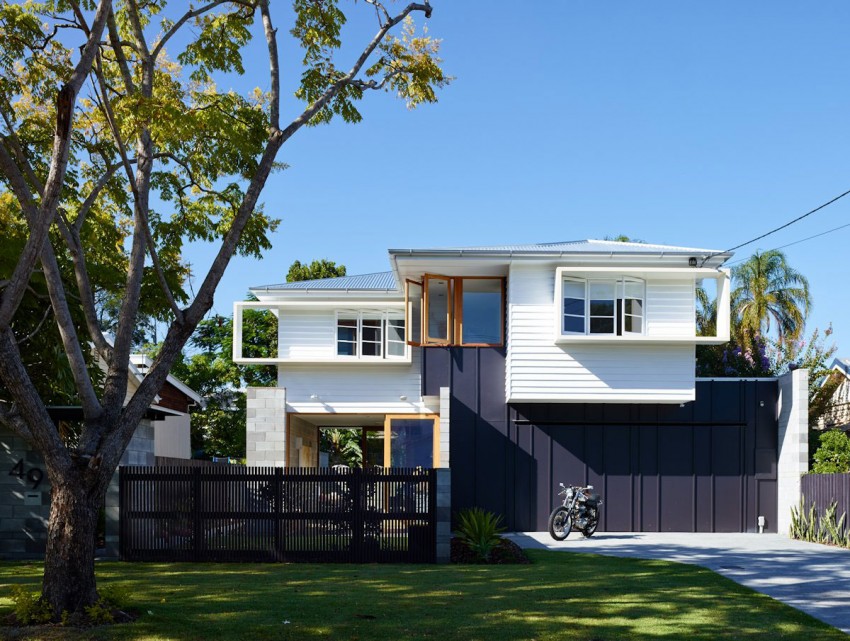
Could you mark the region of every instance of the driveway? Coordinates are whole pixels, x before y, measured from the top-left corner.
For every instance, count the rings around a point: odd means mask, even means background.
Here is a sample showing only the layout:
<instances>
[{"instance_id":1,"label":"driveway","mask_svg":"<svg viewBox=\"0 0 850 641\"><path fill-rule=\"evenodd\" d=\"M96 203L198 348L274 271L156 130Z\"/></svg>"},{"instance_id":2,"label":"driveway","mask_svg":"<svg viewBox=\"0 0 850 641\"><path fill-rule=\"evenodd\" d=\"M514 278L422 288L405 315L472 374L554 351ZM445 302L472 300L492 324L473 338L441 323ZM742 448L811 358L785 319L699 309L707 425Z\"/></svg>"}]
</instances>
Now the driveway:
<instances>
[{"instance_id":1,"label":"driveway","mask_svg":"<svg viewBox=\"0 0 850 641\"><path fill-rule=\"evenodd\" d=\"M573 533L564 542L556 542L547 533L529 532L506 535L523 547L569 552L583 552L615 556L667 560L703 566L754 590L764 593L850 634L850 550L797 541L773 534L599 533L587 540L577 533Z\"/></svg>"}]
</instances>

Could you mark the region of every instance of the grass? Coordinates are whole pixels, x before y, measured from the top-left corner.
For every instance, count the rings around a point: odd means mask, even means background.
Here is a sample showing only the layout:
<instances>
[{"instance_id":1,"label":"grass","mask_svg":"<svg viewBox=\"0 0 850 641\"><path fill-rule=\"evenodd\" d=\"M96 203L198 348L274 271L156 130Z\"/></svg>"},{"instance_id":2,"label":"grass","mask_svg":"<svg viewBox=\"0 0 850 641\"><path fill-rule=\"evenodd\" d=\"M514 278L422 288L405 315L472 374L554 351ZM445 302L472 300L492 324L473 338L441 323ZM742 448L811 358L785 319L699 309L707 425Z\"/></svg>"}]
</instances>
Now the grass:
<instances>
[{"instance_id":1,"label":"grass","mask_svg":"<svg viewBox=\"0 0 850 641\"><path fill-rule=\"evenodd\" d=\"M847 639L844 634L800 612L702 568L668 562L537 551L528 552L534 564L523 566L460 566L264 564L138 564L107 562L97 564L99 584L121 583L129 587L136 606L143 614L135 623L80 631L51 627L22 632L0 627L0 637L14 635L15 639L164 641L169 640L273 640L331 638L336 641L425 640L453 641L502 640L603 641L683 639L690 641L725 639L805 639L809 641ZM41 565L37 563L0 562L0 617L11 612L10 586L17 583L39 588Z\"/></svg>"}]
</instances>

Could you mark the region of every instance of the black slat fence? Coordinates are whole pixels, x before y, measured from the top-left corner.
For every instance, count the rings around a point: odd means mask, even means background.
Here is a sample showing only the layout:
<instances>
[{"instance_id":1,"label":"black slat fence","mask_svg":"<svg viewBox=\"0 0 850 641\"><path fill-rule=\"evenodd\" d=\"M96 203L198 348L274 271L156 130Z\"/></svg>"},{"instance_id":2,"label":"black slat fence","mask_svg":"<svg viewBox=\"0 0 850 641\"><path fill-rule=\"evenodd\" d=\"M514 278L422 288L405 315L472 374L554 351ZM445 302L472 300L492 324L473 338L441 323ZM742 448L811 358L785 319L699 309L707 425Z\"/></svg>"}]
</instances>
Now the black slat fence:
<instances>
[{"instance_id":1,"label":"black slat fence","mask_svg":"<svg viewBox=\"0 0 850 641\"><path fill-rule=\"evenodd\" d=\"M169 466L147 467L129 466L120 468L120 557L129 561L374 562L434 563L436 550L436 472L432 469L379 468L364 470L340 470L325 468L276 468L221 466L201 467Z\"/></svg>"}]
</instances>

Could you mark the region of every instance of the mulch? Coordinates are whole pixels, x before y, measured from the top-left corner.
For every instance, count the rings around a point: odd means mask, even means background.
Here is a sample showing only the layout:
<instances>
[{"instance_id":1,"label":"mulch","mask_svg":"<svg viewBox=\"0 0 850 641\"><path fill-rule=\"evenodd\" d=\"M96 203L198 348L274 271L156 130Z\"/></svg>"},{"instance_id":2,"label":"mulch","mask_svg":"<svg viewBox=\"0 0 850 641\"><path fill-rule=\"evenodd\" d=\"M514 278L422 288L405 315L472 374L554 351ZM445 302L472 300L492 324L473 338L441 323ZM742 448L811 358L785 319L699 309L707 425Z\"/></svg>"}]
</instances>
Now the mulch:
<instances>
[{"instance_id":1,"label":"mulch","mask_svg":"<svg viewBox=\"0 0 850 641\"><path fill-rule=\"evenodd\" d=\"M451 539L451 563L463 564L529 564L530 561L520 546L508 539L502 538L491 554L490 559L486 561L482 559L469 549L459 538L456 537Z\"/></svg>"}]
</instances>

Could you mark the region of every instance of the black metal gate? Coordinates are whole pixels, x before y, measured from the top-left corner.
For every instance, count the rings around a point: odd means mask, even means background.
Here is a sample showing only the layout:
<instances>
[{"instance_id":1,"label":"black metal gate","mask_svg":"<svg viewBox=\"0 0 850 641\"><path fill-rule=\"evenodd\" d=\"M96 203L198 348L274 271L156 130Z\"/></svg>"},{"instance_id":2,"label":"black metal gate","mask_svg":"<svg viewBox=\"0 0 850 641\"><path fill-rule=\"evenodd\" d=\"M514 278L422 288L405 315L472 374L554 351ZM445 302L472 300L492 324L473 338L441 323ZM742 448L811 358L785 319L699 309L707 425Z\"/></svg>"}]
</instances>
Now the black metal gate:
<instances>
[{"instance_id":1,"label":"black metal gate","mask_svg":"<svg viewBox=\"0 0 850 641\"><path fill-rule=\"evenodd\" d=\"M120 468L120 556L127 561L222 561L391 562L434 563L436 548L436 474L434 469L398 469L342 470L306 468L214 467L131 467Z\"/></svg>"}]
</instances>

